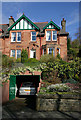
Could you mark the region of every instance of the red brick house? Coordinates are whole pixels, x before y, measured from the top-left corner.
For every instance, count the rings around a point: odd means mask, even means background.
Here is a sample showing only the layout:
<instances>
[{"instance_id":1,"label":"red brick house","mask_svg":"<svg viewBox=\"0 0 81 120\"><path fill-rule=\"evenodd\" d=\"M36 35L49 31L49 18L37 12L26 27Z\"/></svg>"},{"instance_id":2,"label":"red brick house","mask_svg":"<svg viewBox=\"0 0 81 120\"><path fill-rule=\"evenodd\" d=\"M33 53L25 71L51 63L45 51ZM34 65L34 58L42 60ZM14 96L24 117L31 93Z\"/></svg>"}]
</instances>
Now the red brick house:
<instances>
[{"instance_id":1,"label":"red brick house","mask_svg":"<svg viewBox=\"0 0 81 120\"><path fill-rule=\"evenodd\" d=\"M8 55L8 56L17 58L21 57L21 53L22 49L27 49L28 53L28 57L31 58L35 58L39 60L41 56L41 55L48 54L53 54L55 57L59 53L61 57L63 60L67 60L67 38L68 34L65 30L65 26L66 22L64 19L61 21L62 29L52 21L48 22L36 22L34 23L28 18L23 14L19 19L15 22L12 16L9 19L9 24L4 24L0 25L0 45L1 43L0 51L2 51L2 53Z\"/></svg>"}]
</instances>

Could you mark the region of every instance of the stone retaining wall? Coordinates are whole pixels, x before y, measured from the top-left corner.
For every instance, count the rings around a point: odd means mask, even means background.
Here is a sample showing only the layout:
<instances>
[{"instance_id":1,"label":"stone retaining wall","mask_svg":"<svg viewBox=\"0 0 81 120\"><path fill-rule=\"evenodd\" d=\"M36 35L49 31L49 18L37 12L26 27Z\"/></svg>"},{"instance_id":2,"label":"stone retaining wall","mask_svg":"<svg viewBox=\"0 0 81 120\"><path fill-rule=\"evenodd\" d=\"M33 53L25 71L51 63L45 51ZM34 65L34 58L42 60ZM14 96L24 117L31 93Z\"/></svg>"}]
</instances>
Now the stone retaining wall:
<instances>
[{"instance_id":1,"label":"stone retaining wall","mask_svg":"<svg viewBox=\"0 0 81 120\"><path fill-rule=\"evenodd\" d=\"M79 95L74 95L66 94L62 95L56 94L58 95L54 94L56 95L47 94L49 95L38 95L37 97L36 106L36 110L39 111L58 111L56 110L61 111L76 111L80 112L81 110L81 96Z\"/></svg>"}]
</instances>

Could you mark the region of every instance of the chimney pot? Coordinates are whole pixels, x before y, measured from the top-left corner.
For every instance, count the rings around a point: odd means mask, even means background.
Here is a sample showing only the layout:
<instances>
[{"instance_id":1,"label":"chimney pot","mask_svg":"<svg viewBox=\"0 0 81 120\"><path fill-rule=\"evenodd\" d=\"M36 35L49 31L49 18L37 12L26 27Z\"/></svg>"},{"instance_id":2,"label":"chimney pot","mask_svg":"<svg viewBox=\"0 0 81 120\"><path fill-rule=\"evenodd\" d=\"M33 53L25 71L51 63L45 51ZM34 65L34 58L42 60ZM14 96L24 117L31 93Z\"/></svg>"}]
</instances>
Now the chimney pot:
<instances>
[{"instance_id":1,"label":"chimney pot","mask_svg":"<svg viewBox=\"0 0 81 120\"><path fill-rule=\"evenodd\" d=\"M9 22L9 27L15 22L13 17L11 16L10 15Z\"/></svg>"},{"instance_id":2,"label":"chimney pot","mask_svg":"<svg viewBox=\"0 0 81 120\"><path fill-rule=\"evenodd\" d=\"M62 29L65 33L66 29L65 31L66 24L66 21L63 17L63 20L61 22Z\"/></svg>"}]
</instances>

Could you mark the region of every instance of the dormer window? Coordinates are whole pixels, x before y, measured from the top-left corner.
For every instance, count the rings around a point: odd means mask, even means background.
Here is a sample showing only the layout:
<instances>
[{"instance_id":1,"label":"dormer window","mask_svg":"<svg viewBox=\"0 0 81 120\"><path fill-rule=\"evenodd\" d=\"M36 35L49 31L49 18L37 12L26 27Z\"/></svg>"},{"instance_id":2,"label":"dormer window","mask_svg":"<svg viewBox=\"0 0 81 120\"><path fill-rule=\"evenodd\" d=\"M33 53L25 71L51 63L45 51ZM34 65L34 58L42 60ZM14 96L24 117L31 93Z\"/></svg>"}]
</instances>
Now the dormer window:
<instances>
[{"instance_id":1,"label":"dormer window","mask_svg":"<svg viewBox=\"0 0 81 120\"><path fill-rule=\"evenodd\" d=\"M53 41L57 41L57 31L52 31L52 39Z\"/></svg>"},{"instance_id":2,"label":"dormer window","mask_svg":"<svg viewBox=\"0 0 81 120\"><path fill-rule=\"evenodd\" d=\"M46 31L46 41L51 41L51 31Z\"/></svg>"}]
</instances>

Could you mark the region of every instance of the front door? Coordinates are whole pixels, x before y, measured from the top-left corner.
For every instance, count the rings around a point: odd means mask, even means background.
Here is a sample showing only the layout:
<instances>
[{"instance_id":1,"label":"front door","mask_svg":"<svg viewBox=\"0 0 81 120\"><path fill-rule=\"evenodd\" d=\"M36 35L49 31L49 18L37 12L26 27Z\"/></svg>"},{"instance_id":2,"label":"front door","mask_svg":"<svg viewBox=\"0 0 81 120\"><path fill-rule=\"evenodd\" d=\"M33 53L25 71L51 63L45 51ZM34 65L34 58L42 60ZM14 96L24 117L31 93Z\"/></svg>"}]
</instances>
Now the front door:
<instances>
[{"instance_id":1,"label":"front door","mask_svg":"<svg viewBox=\"0 0 81 120\"><path fill-rule=\"evenodd\" d=\"M30 50L30 58L36 58L36 50Z\"/></svg>"}]
</instances>

